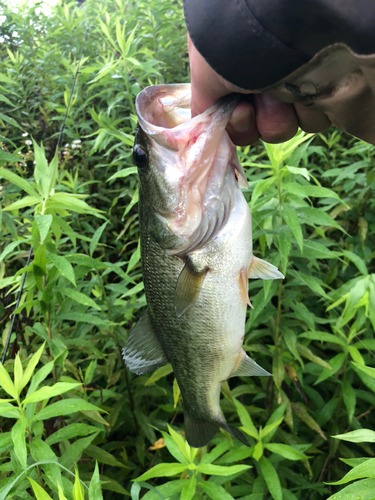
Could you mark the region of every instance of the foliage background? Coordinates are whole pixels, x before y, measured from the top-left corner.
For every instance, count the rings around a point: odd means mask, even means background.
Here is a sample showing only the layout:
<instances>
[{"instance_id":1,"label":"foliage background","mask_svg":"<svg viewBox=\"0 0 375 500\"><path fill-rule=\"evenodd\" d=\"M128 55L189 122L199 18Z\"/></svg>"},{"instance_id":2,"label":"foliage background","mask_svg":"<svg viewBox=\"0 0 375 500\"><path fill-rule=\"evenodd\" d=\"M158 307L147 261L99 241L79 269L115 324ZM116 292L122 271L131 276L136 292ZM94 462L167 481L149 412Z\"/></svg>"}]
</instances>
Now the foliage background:
<instances>
[{"instance_id":1,"label":"foliage background","mask_svg":"<svg viewBox=\"0 0 375 500\"><path fill-rule=\"evenodd\" d=\"M278 266L287 277L282 283L253 280L249 285L253 309L246 323L245 348L261 366L273 372L273 380L237 378L223 385L222 407L228 421L241 424L253 445L250 449L220 432L206 449L191 450L183 438L183 413L177 385L169 366L138 378L127 371L121 359L121 348L145 305L139 258L136 171L130 160L136 120L133 100L144 85L189 81L182 5L177 1L88 0L82 4L61 2L46 17L39 5L1 6L0 47L0 330L4 347L29 250L33 250L8 358L0 374L1 393L0 408L0 498L107 499L133 498L277 500L333 499L375 498L373 465L373 433L361 430L374 428L375 382L371 368L375 351L374 206L374 147L334 130L314 137L300 134L288 143L274 147L260 143L238 152L250 182L245 194L252 208L255 253ZM82 62L57 159L53 157L87 27L88 31ZM350 477L339 485L326 484L341 479L353 467ZM341 441L331 436L356 431ZM341 484L360 479L346 487Z\"/></svg>"}]
</instances>

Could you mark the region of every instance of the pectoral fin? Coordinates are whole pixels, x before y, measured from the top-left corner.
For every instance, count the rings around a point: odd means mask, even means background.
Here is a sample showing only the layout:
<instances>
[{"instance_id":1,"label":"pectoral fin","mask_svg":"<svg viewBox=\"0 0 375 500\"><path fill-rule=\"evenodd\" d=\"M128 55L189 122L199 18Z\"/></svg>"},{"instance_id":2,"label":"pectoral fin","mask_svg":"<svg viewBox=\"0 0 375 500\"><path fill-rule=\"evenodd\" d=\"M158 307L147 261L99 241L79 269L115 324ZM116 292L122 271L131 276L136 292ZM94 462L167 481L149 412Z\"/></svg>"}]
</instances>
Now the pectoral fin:
<instances>
[{"instance_id":1,"label":"pectoral fin","mask_svg":"<svg viewBox=\"0 0 375 500\"><path fill-rule=\"evenodd\" d=\"M284 279L283 274L279 272L277 268L271 264L254 256L248 270L248 278L253 279L257 278L262 279Z\"/></svg>"},{"instance_id":2,"label":"pectoral fin","mask_svg":"<svg viewBox=\"0 0 375 500\"><path fill-rule=\"evenodd\" d=\"M181 272L177 282L175 293L175 308L177 317L179 317L192 305L197 301L204 279L208 270L207 268L200 271L195 269L189 258L188 258L184 267Z\"/></svg>"},{"instance_id":3,"label":"pectoral fin","mask_svg":"<svg viewBox=\"0 0 375 500\"><path fill-rule=\"evenodd\" d=\"M123 357L129 370L139 375L147 373L167 364L168 362L162 347L154 332L150 319L148 311L146 311L139 320L135 327L131 331L123 349Z\"/></svg>"},{"instance_id":4,"label":"pectoral fin","mask_svg":"<svg viewBox=\"0 0 375 500\"><path fill-rule=\"evenodd\" d=\"M240 287L240 291L243 301L247 303L252 309L253 307L250 301L248 293L248 283L247 270L246 268L242 268L240 272L239 281Z\"/></svg>"},{"instance_id":5,"label":"pectoral fin","mask_svg":"<svg viewBox=\"0 0 375 500\"><path fill-rule=\"evenodd\" d=\"M229 378L236 376L271 376L271 374L262 368L253 360L247 355L243 349L240 350L235 366Z\"/></svg>"}]
</instances>

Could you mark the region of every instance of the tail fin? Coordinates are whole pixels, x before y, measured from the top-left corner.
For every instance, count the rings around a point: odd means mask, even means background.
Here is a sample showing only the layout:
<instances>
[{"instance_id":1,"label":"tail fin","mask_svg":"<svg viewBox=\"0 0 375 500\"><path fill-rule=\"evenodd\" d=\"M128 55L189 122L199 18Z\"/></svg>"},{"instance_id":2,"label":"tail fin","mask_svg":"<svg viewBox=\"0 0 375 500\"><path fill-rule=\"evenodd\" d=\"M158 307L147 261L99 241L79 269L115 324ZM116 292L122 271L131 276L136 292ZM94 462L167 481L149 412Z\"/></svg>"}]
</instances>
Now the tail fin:
<instances>
[{"instance_id":1,"label":"tail fin","mask_svg":"<svg viewBox=\"0 0 375 500\"><path fill-rule=\"evenodd\" d=\"M227 431L229 433L240 441L240 442L249 447L251 447L251 446L246 437L244 433L239 429L235 427L224 422L220 427Z\"/></svg>"},{"instance_id":2,"label":"tail fin","mask_svg":"<svg viewBox=\"0 0 375 500\"><path fill-rule=\"evenodd\" d=\"M213 422L198 421L193 419L185 410L185 434L188 444L192 447L197 448L205 446L215 435L219 429L219 425Z\"/></svg>"},{"instance_id":3,"label":"tail fin","mask_svg":"<svg viewBox=\"0 0 375 500\"><path fill-rule=\"evenodd\" d=\"M202 447L208 444L218 431L220 427L239 440L240 442L249 447L251 446L242 431L235 427L223 421L219 423L208 421L198 421L194 419L185 411L185 434L188 444L192 447L197 448Z\"/></svg>"}]
</instances>

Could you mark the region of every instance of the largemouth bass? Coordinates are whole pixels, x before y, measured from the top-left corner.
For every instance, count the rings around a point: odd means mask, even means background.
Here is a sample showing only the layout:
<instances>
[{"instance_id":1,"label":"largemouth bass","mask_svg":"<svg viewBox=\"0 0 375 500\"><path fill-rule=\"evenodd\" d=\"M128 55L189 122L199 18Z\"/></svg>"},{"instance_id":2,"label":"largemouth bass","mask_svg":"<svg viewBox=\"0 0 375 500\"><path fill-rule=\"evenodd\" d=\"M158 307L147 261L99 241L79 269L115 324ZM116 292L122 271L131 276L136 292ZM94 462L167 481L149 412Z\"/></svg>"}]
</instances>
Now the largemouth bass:
<instances>
[{"instance_id":1,"label":"largemouth bass","mask_svg":"<svg viewBox=\"0 0 375 500\"><path fill-rule=\"evenodd\" d=\"M242 348L247 304L251 305L248 296L248 278L279 279L284 277L274 266L253 256L252 247L252 231L250 210L240 188L247 185L246 177L237 157L236 150L225 129L237 101L232 97L225 98L197 117L191 118L190 107L190 84L150 86L137 96L136 107L139 120L133 153L140 177L139 204L142 270L148 309L131 332L123 350L124 359L129 369L137 374L144 374L171 362L180 389L184 407L186 439L192 447L205 446L221 427L248 445L248 441L240 430L226 423L220 410L220 391L222 382L233 376L266 376L270 375L248 356Z\"/></svg>"}]
</instances>

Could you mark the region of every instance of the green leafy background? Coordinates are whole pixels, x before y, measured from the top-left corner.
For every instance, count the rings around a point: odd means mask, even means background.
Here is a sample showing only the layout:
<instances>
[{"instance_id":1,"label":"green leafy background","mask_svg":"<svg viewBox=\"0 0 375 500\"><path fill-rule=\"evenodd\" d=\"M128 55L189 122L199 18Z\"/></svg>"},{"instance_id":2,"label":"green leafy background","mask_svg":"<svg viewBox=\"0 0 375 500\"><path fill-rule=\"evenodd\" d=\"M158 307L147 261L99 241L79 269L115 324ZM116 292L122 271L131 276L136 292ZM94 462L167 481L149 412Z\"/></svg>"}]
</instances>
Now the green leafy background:
<instances>
[{"instance_id":1,"label":"green leafy background","mask_svg":"<svg viewBox=\"0 0 375 500\"><path fill-rule=\"evenodd\" d=\"M273 379L238 377L222 385L222 409L229 423L241 426L253 446L248 449L222 430L205 449L191 449L184 440L182 401L170 365L139 378L127 371L120 354L129 332L146 306L140 266L137 176L130 157L136 123L134 99L145 85L189 81L186 36L181 3L176 1L87 0L81 6L63 1L45 15L39 5L0 6L0 331L4 348L23 275L28 272L7 359L0 371L0 498L49 500L151 499L178 500L302 500L375 499L374 416L375 285L374 262L375 197L374 147L333 129L314 136L301 133L284 145L257 144L238 151L250 185L244 193L252 210L254 254L275 264L287 276L283 282L252 280L248 287L254 309L248 312L244 348L261 366L273 373ZM83 57L58 156L55 150L87 28ZM27 266L30 247L34 255Z\"/></svg>"}]
</instances>

